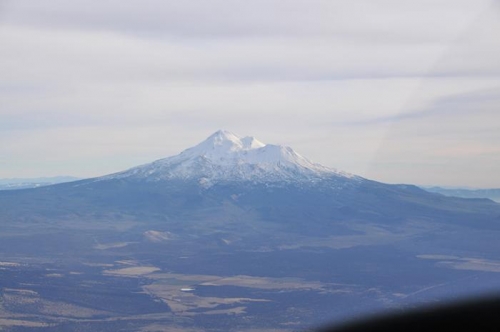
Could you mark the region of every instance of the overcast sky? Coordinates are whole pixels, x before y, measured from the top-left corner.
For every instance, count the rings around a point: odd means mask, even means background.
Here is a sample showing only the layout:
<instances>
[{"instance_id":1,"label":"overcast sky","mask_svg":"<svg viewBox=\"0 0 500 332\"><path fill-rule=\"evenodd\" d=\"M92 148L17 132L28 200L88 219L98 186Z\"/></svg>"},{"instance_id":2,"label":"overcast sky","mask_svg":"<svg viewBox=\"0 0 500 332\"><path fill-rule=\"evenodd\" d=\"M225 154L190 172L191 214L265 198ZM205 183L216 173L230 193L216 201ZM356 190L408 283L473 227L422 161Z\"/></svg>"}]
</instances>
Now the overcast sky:
<instances>
[{"instance_id":1,"label":"overcast sky","mask_svg":"<svg viewBox=\"0 0 500 332\"><path fill-rule=\"evenodd\" d=\"M110 1L50 0L0 0L0 178L69 175L91 177L118 171L178 153L204 139L218 129L225 129L242 136L254 136L263 142L287 145L313 161L383 182L500 188L500 2L484 0L344 0L251 0L173 0Z\"/></svg>"}]
</instances>

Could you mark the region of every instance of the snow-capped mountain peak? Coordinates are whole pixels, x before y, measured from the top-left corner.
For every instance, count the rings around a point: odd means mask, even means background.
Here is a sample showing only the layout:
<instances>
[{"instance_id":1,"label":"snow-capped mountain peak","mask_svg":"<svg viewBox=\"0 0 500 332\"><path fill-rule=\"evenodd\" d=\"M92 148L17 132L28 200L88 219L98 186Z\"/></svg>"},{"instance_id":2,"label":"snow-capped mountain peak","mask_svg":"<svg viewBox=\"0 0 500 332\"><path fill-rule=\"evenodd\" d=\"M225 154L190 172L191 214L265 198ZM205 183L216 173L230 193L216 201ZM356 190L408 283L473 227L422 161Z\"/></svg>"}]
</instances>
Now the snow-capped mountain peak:
<instances>
[{"instance_id":1,"label":"snow-capped mountain peak","mask_svg":"<svg viewBox=\"0 0 500 332\"><path fill-rule=\"evenodd\" d=\"M265 144L253 137L240 137L228 131L219 130L197 145L185 150L178 155L158 160L152 163L136 167L129 170L104 177L105 179L114 178L144 178L148 180L164 180L173 179L196 180L202 183L208 183L212 184L221 181L251 181L255 182L304 181L315 181L334 176L351 178L355 176L316 164L297 153L289 147L279 145Z\"/></svg>"},{"instance_id":2,"label":"snow-capped mountain peak","mask_svg":"<svg viewBox=\"0 0 500 332\"><path fill-rule=\"evenodd\" d=\"M260 148L266 145L253 137L246 137L242 138L228 131L219 130L204 141L197 145L182 152L181 155L204 156L208 158L212 157L219 158L224 158L233 153L238 152L251 150Z\"/></svg>"}]
</instances>

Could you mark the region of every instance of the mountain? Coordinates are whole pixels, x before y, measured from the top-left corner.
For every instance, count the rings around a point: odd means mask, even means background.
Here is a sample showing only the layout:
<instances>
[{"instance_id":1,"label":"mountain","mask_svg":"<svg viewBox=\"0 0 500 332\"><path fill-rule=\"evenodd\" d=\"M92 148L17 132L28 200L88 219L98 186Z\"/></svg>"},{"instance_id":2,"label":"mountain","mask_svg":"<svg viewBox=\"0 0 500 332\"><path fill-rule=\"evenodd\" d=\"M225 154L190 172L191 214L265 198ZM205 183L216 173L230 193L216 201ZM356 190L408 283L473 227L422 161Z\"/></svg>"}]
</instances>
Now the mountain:
<instances>
[{"instance_id":1,"label":"mountain","mask_svg":"<svg viewBox=\"0 0 500 332\"><path fill-rule=\"evenodd\" d=\"M434 193L438 193L446 196L468 198L485 198L490 199L497 202L500 202L500 188L490 189L478 189L456 188L444 188L436 186L430 187L422 187L423 189Z\"/></svg>"},{"instance_id":2,"label":"mountain","mask_svg":"<svg viewBox=\"0 0 500 332\"><path fill-rule=\"evenodd\" d=\"M229 219L248 220L240 226L246 227L250 221L262 223L261 228L278 227L290 235L322 235L349 232L361 221L398 227L409 221L431 221L435 224L449 224L500 229L498 219L500 215L499 205L485 199L468 200L448 197L428 192L412 185L391 185L373 181L314 163L287 147L263 143L252 137L240 137L227 131L218 131L199 144L176 155L116 173L96 178L42 187L32 190L9 192L0 192L0 213L11 222L28 222L34 217L52 223L69 219L83 223L105 220L107 224L118 219L141 220L142 227L152 222L168 220L168 231L175 229L184 234L191 226L204 234L219 231L228 225L217 222ZM248 227L246 237L260 236L254 227ZM278 245L288 245L292 237ZM352 225L345 220L352 220Z\"/></svg>"},{"instance_id":3,"label":"mountain","mask_svg":"<svg viewBox=\"0 0 500 332\"><path fill-rule=\"evenodd\" d=\"M89 212L89 207L105 216L112 212L134 216L145 213L176 221L190 216L205 219L210 216L223 218L229 211L253 211L255 219L282 221L286 219L295 228L322 233L324 225L334 220L353 219L387 222L411 218L439 218L440 222L451 220L455 223L466 222L469 213L476 214L476 222L487 222L492 227L498 227L498 222L490 220L490 212L499 210L497 205L487 200L466 200L433 194L411 185L388 185L316 164L287 147L263 143L252 137L241 138L227 131L218 131L199 144L176 155L106 176L50 186L14 195L5 194L0 199L10 203L4 213L14 219L26 213L38 212L62 219L68 211L85 219ZM44 201L43 205L36 204L29 210L20 211L16 209L24 199L32 201ZM307 225L303 219L305 215L308 220Z\"/></svg>"},{"instance_id":4,"label":"mountain","mask_svg":"<svg viewBox=\"0 0 500 332\"><path fill-rule=\"evenodd\" d=\"M389 185L313 163L288 147L263 143L252 137L241 137L226 131L218 131L199 144L176 155L110 175L31 189L0 191L0 287L1 319L41 330L64 330L101 331L132 330L226 331L236 327L240 331L267 330L297 331L327 320L341 320L393 309L404 310L413 306L468 295L500 290L499 272L500 205L488 199L466 199L431 193L412 185Z\"/></svg>"},{"instance_id":5,"label":"mountain","mask_svg":"<svg viewBox=\"0 0 500 332\"><path fill-rule=\"evenodd\" d=\"M16 178L0 179L0 190L8 190L19 189L34 188L49 185L67 182L76 181L80 178L69 176L57 176L55 177L29 178Z\"/></svg>"}]
</instances>

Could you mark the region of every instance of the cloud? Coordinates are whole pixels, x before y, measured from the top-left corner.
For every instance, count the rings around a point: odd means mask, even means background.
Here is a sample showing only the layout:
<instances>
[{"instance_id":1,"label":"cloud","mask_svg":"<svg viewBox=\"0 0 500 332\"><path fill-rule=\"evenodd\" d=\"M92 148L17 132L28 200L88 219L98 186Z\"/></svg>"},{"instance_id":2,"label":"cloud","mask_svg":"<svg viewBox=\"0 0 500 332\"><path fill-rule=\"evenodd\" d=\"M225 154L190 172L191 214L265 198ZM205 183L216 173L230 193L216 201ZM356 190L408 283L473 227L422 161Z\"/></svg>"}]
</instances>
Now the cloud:
<instances>
[{"instance_id":1,"label":"cloud","mask_svg":"<svg viewBox=\"0 0 500 332\"><path fill-rule=\"evenodd\" d=\"M500 100L500 85L495 89L481 90L469 93L452 95L436 100L426 108L416 112L406 118L393 119L378 151L374 156L365 174L378 177L389 182L411 182L425 184L439 183L448 185L457 184L482 187L494 187L499 185L494 169L500 165L500 133L498 129Z\"/></svg>"},{"instance_id":2,"label":"cloud","mask_svg":"<svg viewBox=\"0 0 500 332\"><path fill-rule=\"evenodd\" d=\"M491 87L496 85L496 89L488 89L456 94L447 95L433 99L431 104L417 110L408 112L400 112L396 114L381 116L359 120L341 122L336 125L345 126L366 126L384 124L398 124L405 122L416 120L420 120L435 121L435 118L458 117L482 114L486 113L484 117L491 119L496 117L497 110L500 105L500 84L490 83ZM477 81L475 85L477 88Z\"/></svg>"},{"instance_id":3,"label":"cloud","mask_svg":"<svg viewBox=\"0 0 500 332\"><path fill-rule=\"evenodd\" d=\"M40 26L80 30L113 31L152 37L169 35L184 38L230 37L234 38L272 36L304 36L308 38L319 36L336 36L354 41L358 40L379 42L385 40L410 41L444 41L454 37L459 29L465 26L482 10L491 5L490 1L483 0L433 1L403 2L395 0L380 0L375 2L370 0L340 1L333 0L283 1L278 0L232 1L214 0L209 2L200 0L174 1L145 0L140 2L113 0L94 2L79 0L69 2L62 0L51 0L41 3L35 0L19 0L10 2L4 20L25 25Z\"/></svg>"}]
</instances>

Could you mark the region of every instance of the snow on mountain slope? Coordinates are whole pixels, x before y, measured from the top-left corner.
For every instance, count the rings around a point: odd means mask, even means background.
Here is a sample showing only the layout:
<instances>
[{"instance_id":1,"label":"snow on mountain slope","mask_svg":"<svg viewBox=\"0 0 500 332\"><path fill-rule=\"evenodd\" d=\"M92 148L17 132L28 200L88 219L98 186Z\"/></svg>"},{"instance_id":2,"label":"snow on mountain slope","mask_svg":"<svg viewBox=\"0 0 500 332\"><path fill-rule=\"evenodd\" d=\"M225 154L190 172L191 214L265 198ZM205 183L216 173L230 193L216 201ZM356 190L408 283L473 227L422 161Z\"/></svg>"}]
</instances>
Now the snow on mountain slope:
<instances>
[{"instance_id":1,"label":"snow on mountain slope","mask_svg":"<svg viewBox=\"0 0 500 332\"><path fill-rule=\"evenodd\" d=\"M244 181L265 182L288 181L316 181L331 177L358 178L357 176L325 167L319 164L313 163L288 147L263 143L252 137L246 137L242 138L230 132L221 130L215 133L199 144L182 152L178 155L158 160L152 163L140 166L118 173L106 176L100 179L110 179L131 178L153 180L184 179L194 179L207 186L219 181Z\"/></svg>"}]
</instances>

